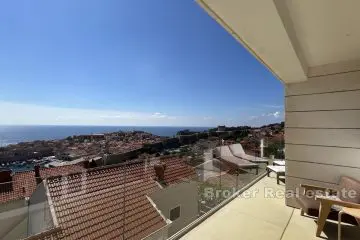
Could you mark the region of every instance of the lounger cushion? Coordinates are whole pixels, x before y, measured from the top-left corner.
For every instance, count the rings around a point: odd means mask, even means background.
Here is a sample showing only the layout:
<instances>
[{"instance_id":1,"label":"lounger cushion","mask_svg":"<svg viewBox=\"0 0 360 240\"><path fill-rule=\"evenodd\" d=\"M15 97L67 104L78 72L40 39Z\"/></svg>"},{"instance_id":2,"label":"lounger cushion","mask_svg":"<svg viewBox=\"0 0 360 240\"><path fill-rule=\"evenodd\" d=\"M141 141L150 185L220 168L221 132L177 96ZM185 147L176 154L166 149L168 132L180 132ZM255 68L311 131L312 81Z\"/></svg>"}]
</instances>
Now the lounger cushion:
<instances>
[{"instance_id":1,"label":"lounger cushion","mask_svg":"<svg viewBox=\"0 0 360 240\"><path fill-rule=\"evenodd\" d=\"M350 177L344 176L343 175L340 179L339 188L337 189L341 192L342 191L346 194L339 194L339 198L344 201L346 201L360 204L360 182L357 180Z\"/></svg>"},{"instance_id":2,"label":"lounger cushion","mask_svg":"<svg viewBox=\"0 0 360 240\"><path fill-rule=\"evenodd\" d=\"M254 163L252 163L246 160L233 156L228 146L220 146L222 147L217 147L215 151L216 151L215 154L223 160L227 162L228 164L229 165L233 167L246 168L258 168L258 165Z\"/></svg>"},{"instance_id":3,"label":"lounger cushion","mask_svg":"<svg viewBox=\"0 0 360 240\"><path fill-rule=\"evenodd\" d=\"M268 160L263 158L257 157L250 155L246 154L241 144L231 144L233 145L229 145L229 147L233 155L235 156L249 161L261 163L268 163Z\"/></svg>"},{"instance_id":4,"label":"lounger cushion","mask_svg":"<svg viewBox=\"0 0 360 240\"><path fill-rule=\"evenodd\" d=\"M270 165L272 166L267 166L267 169L276 173L285 173L285 166L276 166Z\"/></svg>"},{"instance_id":5,"label":"lounger cushion","mask_svg":"<svg viewBox=\"0 0 360 240\"><path fill-rule=\"evenodd\" d=\"M285 166L285 161L283 160L276 160L272 162L274 163L274 164L282 166Z\"/></svg>"}]
</instances>

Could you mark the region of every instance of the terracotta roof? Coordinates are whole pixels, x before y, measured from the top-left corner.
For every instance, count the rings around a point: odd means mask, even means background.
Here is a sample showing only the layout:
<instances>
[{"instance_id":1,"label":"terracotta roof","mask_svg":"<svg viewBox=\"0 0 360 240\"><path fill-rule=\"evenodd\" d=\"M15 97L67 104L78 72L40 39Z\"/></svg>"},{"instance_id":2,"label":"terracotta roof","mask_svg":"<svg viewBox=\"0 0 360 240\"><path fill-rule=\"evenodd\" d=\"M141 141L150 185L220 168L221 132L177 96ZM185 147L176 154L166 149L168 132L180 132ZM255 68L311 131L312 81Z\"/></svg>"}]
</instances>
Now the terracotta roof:
<instances>
[{"instance_id":1,"label":"terracotta roof","mask_svg":"<svg viewBox=\"0 0 360 240\"><path fill-rule=\"evenodd\" d=\"M148 193L149 194L161 188L154 180L155 176L155 172L151 162L150 164L141 163L93 169L81 174L71 174L65 178L55 177L47 179L47 184L50 194L58 224L62 230L59 239L140 239L145 237L167 225L165 221L147 198ZM166 159L165 182L169 184L174 183L184 178L188 178L195 175L195 171L181 160L182 159Z\"/></svg>"},{"instance_id":2,"label":"terracotta roof","mask_svg":"<svg viewBox=\"0 0 360 240\"><path fill-rule=\"evenodd\" d=\"M162 161L163 163L164 161L166 165L165 176L165 182L168 184L173 184L177 182L180 182L181 180L190 178L196 175L194 168L186 164L183 159L173 157L175 158L169 158ZM151 170L150 171L151 177L154 178L156 177L155 174L153 167L147 169ZM154 162L154 160L150 162L150 165L153 165L160 162L161 161L157 158Z\"/></svg>"},{"instance_id":3,"label":"terracotta roof","mask_svg":"<svg viewBox=\"0 0 360 240\"><path fill-rule=\"evenodd\" d=\"M26 171L24 172L19 172L14 174L12 178L12 189L5 191L0 191L0 204L6 202L23 198L28 197L33 193L36 187L35 175L35 171ZM67 165L63 166L54 168L44 168L40 169L40 176L44 179L48 177L54 176L65 175L71 173L80 172L85 169L80 165ZM0 188L5 186L4 184L0 184Z\"/></svg>"}]
</instances>

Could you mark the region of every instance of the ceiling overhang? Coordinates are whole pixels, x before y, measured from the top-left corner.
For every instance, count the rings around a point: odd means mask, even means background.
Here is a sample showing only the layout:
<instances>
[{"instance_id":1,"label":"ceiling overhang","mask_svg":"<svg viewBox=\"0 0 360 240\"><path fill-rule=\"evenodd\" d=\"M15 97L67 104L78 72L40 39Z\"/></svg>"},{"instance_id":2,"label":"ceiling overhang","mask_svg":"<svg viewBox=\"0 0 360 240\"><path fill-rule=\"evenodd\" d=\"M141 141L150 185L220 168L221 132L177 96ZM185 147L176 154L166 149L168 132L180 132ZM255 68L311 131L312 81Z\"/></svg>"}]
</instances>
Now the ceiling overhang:
<instances>
[{"instance_id":1,"label":"ceiling overhang","mask_svg":"<svg viewBox=\"0 0 360 240\"><path fill-rule=\"evenodd\" d=\"M360 70L360 46L357 50L356 40L360 40L360 30L348 24L360 18L352 4L336 0L246 0L196 0L202 7L237 40L284 83L291 83L305 81L313 77ZM360 5L360 1L356 1L356 5Z\"/></svg>"}]
</instances>

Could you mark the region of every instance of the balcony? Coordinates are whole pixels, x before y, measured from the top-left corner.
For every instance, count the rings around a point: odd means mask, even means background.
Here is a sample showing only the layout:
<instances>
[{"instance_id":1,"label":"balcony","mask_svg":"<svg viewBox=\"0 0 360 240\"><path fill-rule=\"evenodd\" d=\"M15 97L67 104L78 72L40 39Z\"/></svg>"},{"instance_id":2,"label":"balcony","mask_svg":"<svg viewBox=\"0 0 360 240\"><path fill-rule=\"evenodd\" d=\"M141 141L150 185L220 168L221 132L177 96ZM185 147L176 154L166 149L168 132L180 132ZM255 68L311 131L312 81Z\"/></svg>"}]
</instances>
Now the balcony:
<instances>
[{"instance_id":1,"label":"balcony","mask_svg":"<svg viewBox=\"0 0 360 240\"><path fill-rule=\"evenodd\" d=\"M300 210L295 208L285 206L285 200L283 195L285 191L285 184L281 182L281 184L277 185L275 177L271 175L268 177L264 177L247 190L212 215L190 231L180 239L184 240L207 239L243 239L292 240L297 239L301 240L314 239L337 239L337 222L329 221L327 222L320 238L315 237L316 227L316 219L306 216L304 217L300 215ZM357 239L360 235L360 228L344 224L342 226L342 239Z\"/></svg>"},{"instance_id":2,"label":"balcony","mask_svg":"<svg viewBox=\"0 0 360 240\"><path fill-rule=\"evenodd\" d=\"M360 80L360 54L359 50L360 30L354 26L360 19L355 9L360 6L359 2L317 1L256 1L252 0L230 1L197 0L200 6L285 85L285 108L286 185L281 187L287 191L294 191L302 184L318 185L327 188L335 188L343 175L359 180L360 172L360 137ZM221 238L262 239L315 239L315 219L300 217L299 206L294 196L282 200L265 198L260 194L250 201L239 199L233 201L185 236L186 240L208 234L209 239ZM320 238L331 239L337 238L336 223L327 222ZM359 233L345 226L342 239L359 239ZM255 184L262 188L275 184L266 178Z\"/></svg>"}]
</instances>

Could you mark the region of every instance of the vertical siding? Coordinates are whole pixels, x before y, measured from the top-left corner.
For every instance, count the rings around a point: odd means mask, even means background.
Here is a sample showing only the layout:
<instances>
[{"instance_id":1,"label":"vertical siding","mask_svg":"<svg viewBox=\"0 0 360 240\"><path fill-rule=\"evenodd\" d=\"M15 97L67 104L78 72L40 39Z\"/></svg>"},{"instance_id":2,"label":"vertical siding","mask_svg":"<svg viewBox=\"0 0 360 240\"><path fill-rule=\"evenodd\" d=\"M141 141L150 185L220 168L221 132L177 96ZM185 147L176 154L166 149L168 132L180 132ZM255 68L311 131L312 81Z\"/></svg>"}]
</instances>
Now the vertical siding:
<instances>
[{"instance_id":1,"label":"vertical siding","mask_svg":"<svg viewBox=\"0 0 360 240\"><path fill-rule=\"evenodd\" d=\"M285 107L286 111L285 118L285 124L286 162L287 160L286 172L287 190L294 190L298 187L300 183L308 183L326 186L337 184L340 176L345 175L360 179L360 72L352 72L311 78L305 82L286 85ZM288 199L287 204L291 206L297 206L295 199Z\"/></svg>"}]
</instances>

